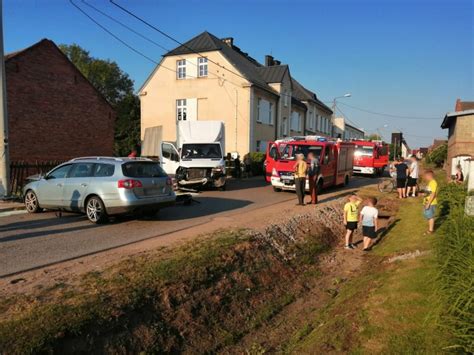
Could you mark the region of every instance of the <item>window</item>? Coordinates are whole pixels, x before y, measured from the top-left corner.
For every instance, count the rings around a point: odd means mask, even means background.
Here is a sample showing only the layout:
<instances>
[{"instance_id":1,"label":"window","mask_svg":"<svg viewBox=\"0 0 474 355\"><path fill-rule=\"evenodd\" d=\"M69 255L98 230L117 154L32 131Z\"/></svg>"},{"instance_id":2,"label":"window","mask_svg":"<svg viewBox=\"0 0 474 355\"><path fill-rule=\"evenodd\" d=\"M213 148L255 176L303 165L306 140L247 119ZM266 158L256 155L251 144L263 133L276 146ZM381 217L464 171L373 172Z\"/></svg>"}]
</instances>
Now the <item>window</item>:
<instances>
[{"instance_id":1,"label":"window","mask_svg":"<svg viewBox=\"0 0 474 355\"><path fill-rule=\"evenodd\" d=\"M177 71L177 79L185 79L186 77L186 60L182 59L184 60L178 60L177 63L177 68L176 73Z\"/></svg>"},{"instance_id":2,"label":"window","mask_svg":"<svg viewBox=\"0 0 474 355\"><path fill-rule=\"evenodd\" d=\"M199 57L198 60L198 76L201 77L207 77L208 75L208 59L204 57Z\"/></svg>"},{"instance_id":3,"label":"window","mask_svg":"<svg viewBox=\"0 0 474 355\"><path fill-rule=\"evenodd\" d=\"M176 115L177 121L183 121L187 119L187 100L185 99L180 99L176 100Z\"/></svg>"},{"instance_id":4,"label":"window","mask_svg":"<svg viewBox=\"0 0 474 355\"><path fill-rule=\"evenodd\" d=\"M313 111L309 111L308 114L308 119L307 126L308 130L309 130L314 132L315 128L315 120L314 113Z\"/></svg>"},{"instance_id":5,"label":"window","mask_svg":"<svg viewBox=\"0 0 474 355\"><path fill-rule=\"evenodd\" d=\"M291 130L296 131L301 131L301 117L300 113L296 112L292 112L290 125Z\"/></svg>"},{"instance_id":6,"label":"window","mask_svg":"<svg viewBox=\"0 0 474 355\"><path fill-rule=\"evenodd\" d=\"M288 119L285 117L283 117L282 122L281 129L281 133L283 136L287 136L288 134Z\"/></svg>"},{"instance_id":7,"label":"window","mask_svg":"<svg viewBox=\"0 0 474 355\"><path fill-rule=\"evenodd\" d=\"M286 90L283 90L283 102L285 107L289 106L288 105L289 94L288 93Z\"/></svg>"},{"instance_id":8,"label":"window","mask_svg":"<svg viewBox=\"0 0 474 355\"><path fill-rule=\"evenodd\" d=\"M167 143L163 143L162 146L162 157L173 161L179 161L179 157L176 151L172 145Z\"/></svg>"},{"instance_id":9,"label":"window","mask_svg":"<svg viewBox=\"0 0 474 355\"><path fill-rule=\"evenodd\" d=\"M94 176L97 177L106 177L113 176L115 168L115 166L111 164L96 164L94 171Z\"/></svg>"},{"instance_id":10,"label":"window","mask_svg":"<svg viewBox=\"0 0 474 355\"><path fill-rule=\"evenodd\" d=\"M257 144L256 149L257 152L265 152L268 142L263 140L257 140ZM275 155L275 152L274 153Z\"/></svg>"},{"instance_id":11,"label":"window","mask_svg":"<svg viewBox=\"0 0 474 355\"><path fill-rule=\"evenodd\" d=\"M68 178L80 178L89 177L93 176L94 168L94 163L75 163L77 164L73 164L73 166L69 174L68 173Z\"/></svg>"},{"instance_id":12,"label":"window","mask_svg":"<svg viewBox=\"0 0 474 355\"><path fill-rule=\"evenodd\" d=\"M257 122L267 124L273 124L273 104L270 102L260 98L258 98L257 105Z\"/></svg>"},{"instance_id":13,"label":"window","mask_svg":"<svg viewBox=\"0 0 474 355\"><path fill-rule=\"evenodd\" d=\"M328 164L329 162L330 150L328 146L325 147L324 163L324 164Z\"/></svg>"},{"instance_id":14,"label":"window","mask_svg":"<svg viewBox=\"0 0 474 355\"><path fill-rule=\"evenodd\" d=\"M48 174L47 177L49 179L56 179L65 178L67 174L71 167L71 164L67 164L69 165L64 165L57 168Z\"/></svg>"},{"instance_id":15,"label":"window","mask_svg":"<svg viewBox=\"0 0 474 355\"><path fill-rule=\"evenodd\" d=\"M198 143L196 144L183 144L182 150L181 152L181 156L183 160L192 159L217 159L217 160L222 158L222 154L221 147L219 143Z\"/></svg>"},{"instance_id":16,"label":"window","mask_svg":"<svg viewBox=\"0 0 474 355\"><path fill-rule=\"evenodd\" d=\"M128 162L123 164L122 165L122 172L124 176L134 178L144 178L163 177L167 177L167 175L158 163L154 162Z\"/></svg>"}]
</instances>

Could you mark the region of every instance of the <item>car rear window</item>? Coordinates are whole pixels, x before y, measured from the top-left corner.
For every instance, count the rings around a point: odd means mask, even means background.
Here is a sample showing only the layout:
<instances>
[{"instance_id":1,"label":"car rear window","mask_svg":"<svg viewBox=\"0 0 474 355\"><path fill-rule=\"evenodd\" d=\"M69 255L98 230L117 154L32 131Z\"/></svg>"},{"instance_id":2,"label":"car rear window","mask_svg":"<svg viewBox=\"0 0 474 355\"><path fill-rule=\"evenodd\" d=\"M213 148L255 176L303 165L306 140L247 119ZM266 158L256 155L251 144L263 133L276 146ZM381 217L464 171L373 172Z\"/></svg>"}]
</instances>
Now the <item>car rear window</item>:
<instances>
[{"instance_id":1,"label":"car rear window","mask_svg":"<svg viewBox=\"0 0 474 355\"><path fill-rule=\"evenodd\" d=\"M122 164L122 169L123 175L127 177L138 178L166 177L167 175L158 163L152 162L129 162Z\"/></svg>"}]
</instances>

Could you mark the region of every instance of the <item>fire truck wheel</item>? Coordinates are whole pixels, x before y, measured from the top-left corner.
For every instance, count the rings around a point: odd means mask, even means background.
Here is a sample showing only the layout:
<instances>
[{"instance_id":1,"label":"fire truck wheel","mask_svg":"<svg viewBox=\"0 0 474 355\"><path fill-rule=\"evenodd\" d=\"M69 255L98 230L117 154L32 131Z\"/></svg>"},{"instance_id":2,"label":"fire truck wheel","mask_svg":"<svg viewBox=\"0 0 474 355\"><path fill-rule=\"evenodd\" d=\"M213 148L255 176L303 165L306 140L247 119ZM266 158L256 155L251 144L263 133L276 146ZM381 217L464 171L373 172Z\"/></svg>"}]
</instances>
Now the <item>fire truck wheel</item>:
<instances>
[{"instance_id":1,"label":"fire truck wheel","mask_svg":"<svg viewBox=\"0 0 474 355\"><path fill-rule=\"evenodd\" d=\"M318 195L322 193L323 187L323 180L321 179L318 181L317 188Z\"/></svg>"}]
</instances>

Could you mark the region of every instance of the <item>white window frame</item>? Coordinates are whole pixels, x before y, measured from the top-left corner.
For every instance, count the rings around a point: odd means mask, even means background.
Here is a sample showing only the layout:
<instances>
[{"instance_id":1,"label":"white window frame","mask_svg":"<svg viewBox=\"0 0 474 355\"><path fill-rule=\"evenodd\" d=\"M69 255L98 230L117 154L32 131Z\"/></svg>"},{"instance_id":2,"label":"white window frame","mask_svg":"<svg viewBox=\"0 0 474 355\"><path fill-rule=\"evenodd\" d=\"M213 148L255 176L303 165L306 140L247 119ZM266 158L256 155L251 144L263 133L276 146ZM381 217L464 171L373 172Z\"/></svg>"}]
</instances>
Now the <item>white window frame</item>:
<instances>
[{"instance_id":1,"label":"white window frame","mask_svg":"<svg viewBox=\"0 0 474 355\"><path fill-rule=\"evenodd\" d=\"M208 75L208 58L206 57L198 57L198 77L207 77Z\"/></svg>"},{"instance_id":2,"label":"white window frame","mask_svg":"<svg viewBox=\"0 0 474 355\"><path fill-rule=\"evenodd\" d=\"M269 125L273 125L273 103L271 102L269 102L269 114L268 123Z\"/></svg>"},{"instance_id":3,"label":"white window frame","mask_svg":"<svg viewBox=\"0 0 474 355\"><path fill-rule=\"evenodd\" d=\"M186 121L187 119L187 100L185 99L177 99L176 102L176 120L179 121Z\"/></svg>"},{"instance_id":4,"label":"white window frame","mask_svg":"<svg viewBox=\"0 0 474 355\"><path fill-rule=\"evenodd\" d=\"M261 98L257 98L257 113L256 122L269 125L273 125L273 103L271 102Z\"/></svg>"},{"instance_id":5,"label":"white window frame","mask_svg":"<svg viewBox=\"0 0 474 355\"><path fill-rule=\"evenodd\" d=\"M261 98L257 98L257 116L256 120L258 123L262 123L260 115L260 109L262 100Z\"/></svg>"},{"instance_id":6,"label":"white window frame","mask_svg":"<svg viewBox=\"0 0 474 355\"><path fill-rule=\"evenodd\" d=\"M291 115L290 126L290 130L297 132L301 132L302 130L301 120L301 116L300 112L294 111L292 111ZM296 119L296 124L295 122Z\"/></svg>"},{"instance_id":7,"label":"white window frame","mask_svg":"<svg viewBox=\"0 0 474 355\"><path fill-rule=\"evenodd\" d=\"M186 79L186 59L176 60L176 71L177 79L180 80Z\"/></svg>"}]
</instances>

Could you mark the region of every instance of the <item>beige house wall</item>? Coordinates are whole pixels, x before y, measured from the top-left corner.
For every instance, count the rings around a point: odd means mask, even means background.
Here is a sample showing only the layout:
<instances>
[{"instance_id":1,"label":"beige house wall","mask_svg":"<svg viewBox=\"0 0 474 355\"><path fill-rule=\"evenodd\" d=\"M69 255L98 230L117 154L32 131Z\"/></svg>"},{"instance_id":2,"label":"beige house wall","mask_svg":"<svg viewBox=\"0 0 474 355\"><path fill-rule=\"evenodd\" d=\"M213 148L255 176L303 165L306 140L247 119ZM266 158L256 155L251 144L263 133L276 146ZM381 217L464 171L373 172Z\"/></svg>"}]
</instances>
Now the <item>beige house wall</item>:
<instances>
[{"instance_id":1,"label":"beige house wall","mask_svg":"<svg viewBox=\"0 0 474 355\"><path fill-rule=\"evenodd\" d=\"M253 87L253 114L254 112L252 123L253 121L253 142L252 151L256 151L258 147L256 142L265 142L274 141L276 136L276 125L278 110L279 98L275 95L273 95L264 90L260 89L256 87ZM273 105L273 124L268 124L257 122L258 103L258 99L262 99L271 102Z\"/></svg>"},{"instance_id":2,"label":"beige house wall","mask_svg":"<svg viewBox=\"0 0 474 355\"><path fill-rule=\"evenodd\" d=\"M200 53L204 56L209 58L208 65L208 76L203 78L196 78L176 79L176 61L182 59L187 59L187 75L191 73L196 77L197 67L191 63L197 63L197 55L191 54L179 56L165 57L161 63L141 89L140 93L141 107L141 136L143 140L145 128L156 126L163 126L163 139L167 141L176 141L176 99L197 99L197 120L217 120L225 122L226 138L226 152L238 151L242 155L250 151L251 123L251 90L250 83L241 77L219 67L210 61L216 62L233 71L237 71L219 51Z\"/></svg>"}]
</instances>

